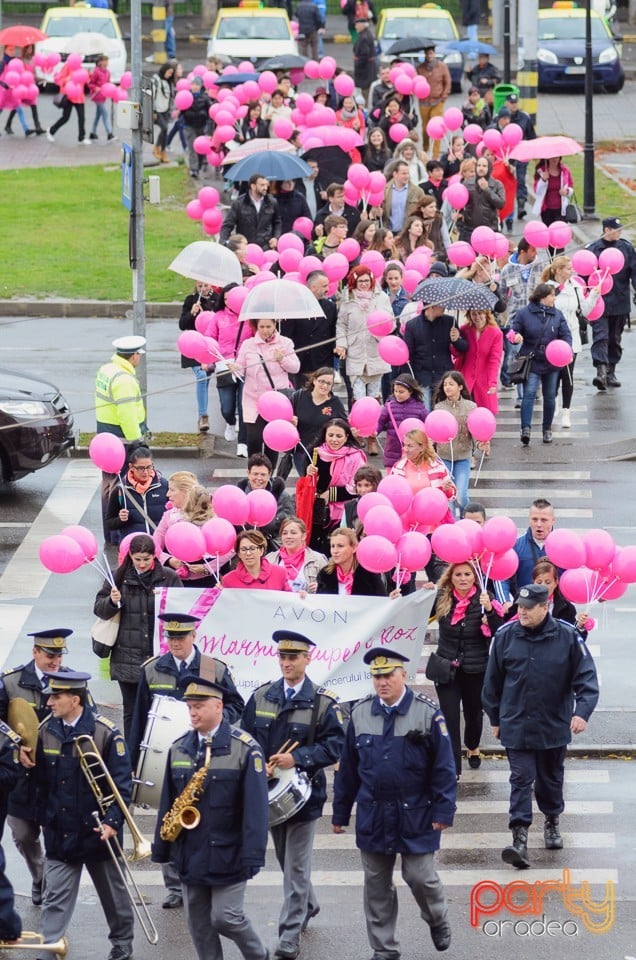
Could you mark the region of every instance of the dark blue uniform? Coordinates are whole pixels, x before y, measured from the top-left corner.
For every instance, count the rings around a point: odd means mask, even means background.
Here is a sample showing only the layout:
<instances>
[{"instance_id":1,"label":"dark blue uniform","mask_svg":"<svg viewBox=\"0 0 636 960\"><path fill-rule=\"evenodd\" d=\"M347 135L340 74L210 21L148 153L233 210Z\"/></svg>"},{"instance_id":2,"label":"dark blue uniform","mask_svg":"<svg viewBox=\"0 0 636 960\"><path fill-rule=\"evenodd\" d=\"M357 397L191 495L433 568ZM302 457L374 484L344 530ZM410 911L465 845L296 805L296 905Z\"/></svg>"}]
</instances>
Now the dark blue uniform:
<instances>
[{"instance_id":1,"label":"dark blue uniform","mask_svg":"<svg viewBox=\"0 0 636 960\"><path fill-rule=\"evenodd\" d=\"M613 368L620 362L622 355L622 332L629 318L631 309L630 294L630 284L636 291L636 250L630 241L622 238L610 242L601 237L586 247L598 257L606 249L617 249L623 254L625 261L623 268L612 276L613 284L612 288L604 297L605 308L603 315L592 324L592 337L591 354L594 365L610 365L612 369L608 372L613 373Z\"/></svg>"},{"instance_id":2,"label":"dark blue uniform","mask_svg":"<svg viewBox=\"0 0 636 960\"><path fill-rule=\"evenodd\" d=\"M15 940L20 937L22 930L21 920L14 908L14 892L12 886L5 873L6 862L4 852L0 845L0 940L9 941Z\"/></svg>"},{"instance_id":3,"label":"dark blue uniform","mask_svg":"<svg viewBox=\"0 0 636 960\"><path fill-rule=\"evenodd\" d=\"M1 839L6 809L7 797L14 788L18 781L22 767L19 762L19 749L20 739L6 724L0 721L0 805L3 811L0 821L0 837Z\"/></svg>"},{"instance_id":4,"label":"dark blue uniform","mask_svg":"<svg viewBox=\"0 0 636 960\"><path fill-rule=\"evenodd\" d=\"M482 692L482 703L492 725L500 728L500 739L507 752L511 770L510 827L532 824L532 783L539 809L548 817L558 816L564 810L563 793L564 762L568 743L572 737L570 726L573 716L578 716L587 722L597 704L599 691L595 665L582 637L573 626L548 615L536 629L523 627L519 621L510 622L498 630L493 641Z\"/></svg>"}]
</instances>

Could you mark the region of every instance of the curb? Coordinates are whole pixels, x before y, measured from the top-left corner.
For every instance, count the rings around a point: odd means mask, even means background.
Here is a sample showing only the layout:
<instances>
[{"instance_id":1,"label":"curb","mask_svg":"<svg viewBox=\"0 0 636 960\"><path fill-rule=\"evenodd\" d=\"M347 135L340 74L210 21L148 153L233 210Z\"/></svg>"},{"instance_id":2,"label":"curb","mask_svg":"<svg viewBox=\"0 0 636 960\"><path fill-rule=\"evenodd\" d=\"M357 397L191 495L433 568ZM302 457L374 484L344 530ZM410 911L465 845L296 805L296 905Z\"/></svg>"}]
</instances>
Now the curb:
<instances>
[{"instance_id":1,"label":"curb","mask_svg":"<svg viewBox=\"0 0 636 960\"><path fill-rule=\"evenodd\" d=\"M150 446L154 458L167 458L200 459L209 458L220 455L215 453L215 437L211 436L202 442L201 446L186 446L182 447L170 446L155 447L150 441ZM89 459L88 447L81 447L75 446L69 452L70 458L80 460Z\"/></svg>"},{"instance_id":2,"label":"curb","mask_svg":"<svg viewBox=\"0 0 636 960\"><path fill-rule=\"evenodd\" d=\"M605 744L575 745L569 744L567 748L567 757L578 759L623 759L627 760L636 759L636 744ZM505 751L499 746L480 746L481 757L506 760Z\"/></svg>"},{"instance_id":3,"label":"curb","mask_svg":"<svg viewBox=\"0 0 636 960\"><path fill-rule=\"evenodd\" d=\"M73 300L56 299L46 300L19 300L0 300L0 316L39 318L43 317L58 318L71 318L102 317L110 319L119 319L131 313L133 306L131 301ZM181 309L181 302L146 302L146 318L153 319L175 318L179 316Z\"/></svg>"}]
</instances>

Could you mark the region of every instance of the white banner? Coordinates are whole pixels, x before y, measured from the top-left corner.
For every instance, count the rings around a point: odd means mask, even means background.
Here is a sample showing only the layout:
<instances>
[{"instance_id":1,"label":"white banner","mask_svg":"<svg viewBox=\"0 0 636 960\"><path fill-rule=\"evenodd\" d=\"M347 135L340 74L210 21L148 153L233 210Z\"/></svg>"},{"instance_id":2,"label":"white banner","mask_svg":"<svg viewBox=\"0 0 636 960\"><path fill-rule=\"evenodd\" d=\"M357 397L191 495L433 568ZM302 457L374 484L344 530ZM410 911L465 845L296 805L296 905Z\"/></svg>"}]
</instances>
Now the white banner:
<instances>
[{"instance_id":1,"label":"white banner","mask_svg":"<svg viewBox=\"0 0 636 960\"><path fill-rule=\"evenodd\" d=\"M162 591L156 607L157 612L191 613L201 619L196 642L200 650L225 662L233 674L237 687L245 699L260 685L280 676L276 647L271 638L274 631L285 628L304 635L315 642L309 673L314 682L328 687L343 701L362 698L372 691L371 674L362 657L370 648L379 647L400 652L409 658L409 681L414 682L436 590L420 590L408 596L394 599L360 596L321 595L309 594L303 599L294 593L229 589L172 589ZM166 651L161 622L157 621L154 635L158 653Z\"/></svg>"}]
</instances>

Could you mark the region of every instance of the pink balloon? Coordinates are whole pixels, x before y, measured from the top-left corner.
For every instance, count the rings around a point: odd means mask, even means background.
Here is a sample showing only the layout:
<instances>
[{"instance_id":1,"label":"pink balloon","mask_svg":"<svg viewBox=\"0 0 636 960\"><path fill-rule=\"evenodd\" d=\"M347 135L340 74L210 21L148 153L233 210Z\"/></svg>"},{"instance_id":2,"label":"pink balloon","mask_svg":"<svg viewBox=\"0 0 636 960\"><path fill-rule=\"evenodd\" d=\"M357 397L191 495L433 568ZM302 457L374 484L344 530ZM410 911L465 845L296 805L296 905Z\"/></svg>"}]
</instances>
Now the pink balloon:
<instances>
[{"instance_id":1,"label":"pink balloon","mask_svg":"<svg viewBox=\"0 0 636 960\"><path fill-rule=\"evenodd\" d=\"M455 522L455 526L463 530L467 537L472 557L478 556L483 552L484 544L483 529L481 525L472 519L463 518Z\"/></svg>"},{"instance_id":2,"label":"pink balloon","mask_svg":"<svg viewBox=\"0 0 636 960\"><path fill-rule=\"evenodd\" d=\"M319 65L317 61L313 60L308 60L304 65L304 72L308 79L319 79ZM313 105L313 99L312 101L312 107Z\"/></svg>"},{"instance_id":3,"label":"pink balloon","mask_svg":"<svg viewBox=\"0 0 636 960\"><path fill-rule=\"evenodd\" d=\"M336 91L340 96L345 97L352 95L355 88L355 84L353 78L344 73L336 77L334 81L334 87Z\"/></svg>"},{"instance_id":4,"label":"pink balloon","mask_svg":"<svg viewBox=\"0 0 636 960\"><path fill-rule=\"evenodd\" d=\"M515 574L518 568L519 562L519 558L516 552L512 548L505 551L493 554L489 552L483 555L480 560L480 565L483 572L489 571L490 578L497 580L507 580Z\"/></svg>"},{"instance_id":5,"label":"pink balloon","mask_svg":"<svg viewBox=\"0 0 636 960\"><path fill-rule=\"evenodd\" d=\"M186 206L186 212L187 216L194 220L200 220L202 216L203 212L203 208L199 200L196 199L189 202Z\"/></svg>"},{"instance_id":6,"label":"pink balloon","mask_svg":"<svg viewBox=\"0 0 636 960\"><path fill-rule=\"evenodd\" d=\"M212 556L219 556L228 553L233 550L236 536L235 526L226 519L219 517L214 517L204 523L201 528L205 543L205 552Z\"/></svg>"},{"instance_id":7,"label":"pink balloon","mask_svg":"<svg viewBox=\"0 0 636 960\"><path fill-rule=\"evenodd\" d=\"M291 120L283 117L275 118L272 124L273 131L276 137L287 140L292 136L295 128Z\"/></svg>"},{"instance_id":8,"label":"pink balloon","mask_svg":"<svg viewBox=\"0 0 636 960\"><path fill-rule=\"evenodd\" d=\"M377 506L383 506L392 509L394 509L388 497L375 491L371 491L363 495L358 502L358 507L357 511L359 520L364 523L367 513L373 508Z\"/></svg>"},{"instance_id":9,"label":"pink balloon","mask_svg":"<svg viewBox=\"0 0 636 960\"><path fill-rule=\"evenodd\" d=\"M446 126L449 131L455 131L460 129L464 121L462 110L456 107L451 107L446 110L443 115L443 119Z\"/></svg>"},{"instance_id":10,"label":"pink balloon","mask_svg":"<svg viewBox=\"0 0 636 960\"><path fill-rule=\"evenodd\" d=\"M495 516L486 521L482 529L483 544L485 548L496 553L503 553L511 549L514 545L517 539L517 529L514 523L509 517L503 516Z\"/></svg>"},{"instance_id":11,"label":"pink balloon","mask_svg":"<svg viewBox=\"0 0 636 960\"><path fill-rule=\"evenodd\" d=\"M433 442L438 443L447 443L457 436L458 428L458 423L456 419L449 411L443 410L434 410L426 417L426 433Z\"/></svg>"},{"instance_id":12,"label":"pink balloon","mask_svg":"<svg viewBox=\"0 0 636 960\"><path fill-rule=\"evenodd\" d=\"M422 274L417 270L407 270L404 271L402 281L402 285L407 294L412 295L422 279Z\"/></svg>"},{"instance_id":13,"label":"pink balloon","mask_svg":"<svg viewBox=\"0 0 636 960\"><path fill-rule=\"evenodd\" d=\"M243 490L235 486L226 483L213 492L212 503L214 511L217 516L229 521L236 526L240 526L247 522L249 508L246 495Z\"/></svg>"},{"instance_id":14,"label":"pink balloon","mask_svg":"<svg viewBox=\"0 0 636 960\"><path fill-rule=\"evenodd\" d=\"M413 500L413 492L409 483L405 478L395 475L389 475L381 480L378 486L378 491L388 497L398 514L403 514L408 510Z\"/></svg>"},{"instance_id":15,"label":"pink balloon","mask_svg":"<svg viewBox=\"0 0 636 960\"><path fill-rule=\"evenodd\" d=\"M185 90L189 90L190 86L190 80L184 77L177 80L176 85L176 90L178 91Z\"/></svg>"},{"instance_id":16,"label":"pink balloon","mask_svg":"<svg viewBox=\"0 0 636 960\"><path fill-rule=\"evenodd\" d=\"M257 82L261 90L270 94L278 87L278 81L276 75L271 71L265 71L260 74Z\"/></svg>"},{"instance_id":17,"label":"pink balloon","mask_svg":"<svg viewBox=\"0 0 636 960\"><path fill-rule=\"evenodd\" d=\"M458 267L468 267L473 263L476 257L476 253L470 243L463 241L457 241L449 245L447 252L450 261Z\"/></svg>"},{"instance_id":18,"label":"pink balloon","mask_svg":"<svg viewBox=\"0 0 636 960\"><path fill-rule=\"evenodd\" d=\"M384 573L393 569L397 564L397 551L395 545L386 538L378 535L371 535L365 537L358 545L356 554L359 564L365 569L375 573Z\"/></svg>"},{"instance_id":19,"label":"pink balloon","mask_svg":"<svg viewBox=\"0 0 636 960\"><path fill-rule=\"evenodd\" d=\"M427 122L426 131L430 139L437 140L442 140L446 134L446 126L442 117L436 116L438 117L433 117Z\"/></svg>"},{"instance_id":20,"label":"pink balloon","mask_svg":"<svg viewBox=\"0 0 636 960\"><path fill-rule=\"evenodd\" d=\"M496 258L508 258L509 251L508 248L508 241L507 237L500 233L496 232L495 231L492 246L493 251L492 256Z\"/></svg>"},{"instance_id":21,"label":"pink balloon","mask_svg":"<svg viewBox=\"0 0 636 960\"><path fill-rule=\"evenodd\" d=\"M243 287L237 286L227 292L225 298L226 305L234 314L238 315L249 292Z\"/></svg>"},{"instance_id":22,"label":"pink balloon","mask_svg":"<svg viewBox=\"0 0 636 960\"><path fill-rule=\"evenodd\" d=\"M308 217L297 217L293 223L293 230L302 234L308 242L311 240L313 225L313 221Z\"/></svg>"},{"instance_id":23,"label":"pink balloon","mask_svg":"<svg viewBox=\"0 0 636 960\"><path fill-rule=\"evenodd\" d=\"M599 319L604 314L605 310L605 303L603 298L604 297L600 296L587 316L587 321L591 323Z\"/></svg>"},{"instance_id":24,"label":"pink balloon","mask_svg":"<svg viewBox=\"0 0 636 960\"><path fill-rule=\"evenodd\" d=\"M303 258L302 253L294 249L289 248L282 251L278 259L281 269L286 273L298 270L300 263Z\"/></svg>"},{"instance_id":25,"label":"pink balloon","mask_svg":"<svg viewBox=\"0 0 636 960\"><path fill-rule=\"evenodd\" d=\"M277 419L267 423L263 431L263 439L266 445L277 452L284 452L292 449L299 443L299 436L298 431L294 425L285 420Z\"/></svg>"},{"instance_id":26,"label":"pink balloon","mask_svg":"<svg viewBox=\"0 0 636 960\"><path fill-rule=\"evenodd\" d=\"M572 267L574 271L582 276L589 276L598 266L598 262L595 254L591 251L583 249L575 252L572 257Z\"/></svg>"},{"instance_id":27,"label":"pink balloon","mask_svg":"<svg viewBox=\"0 0 636 960\"><path fill-rule=\"evenodd\" d=\"M431 88L425 77L418 76L414 79L413 86L413 94L419 99L427 99L430 95Z\"/></svg>"},{"instance_id":28,"label":"pink balloon","mask_svg":"<svg viewBox=\"0 0 636 960\"><path fill-rule=\"evenodd\" d=\"M487 129L483 135L483 145L497 155L502 153L504 145L502 135L500 131L495 129Z\"/></svg>"},{"instance_id":29,"label":"pink balloon","mask_svg":"<svg viewBox=\"0 0 636 960\"><path fill-rule=\"evenodd\" d=\"M361 435L366 436L370 435L376 432L377 424L381 411L381 407L378 401L372 397L364 397L355 401L351 408L349 416L349 422L352 428L356 429Z\"/></svg>"},{"instance_id":30,"label":"pink balloon","mask_svg":"<svg viewBox=\"0 0 636 960\"><path fill-rule=\"evenodd\" d=\"M281 420L290 421L294 415L292 404L288 397L281 393L275 390L270 390L258 396L257 405L257 411L266 421Z\"/></svg>"},{"instance_id":31,"label":"pink balloon","mask_svg":"<svg viewBox=\"0 0 636 960\"><path fill-rule=\"evenodd\" d=\"M587 284L590 288L600 286L600 292L604 295L610 292L614 286L614 282L611 274L606 271L602 271L599 269L592 272L589 276Z\"/></svg>"},{"instance_id":32,"label":"pink balloon","mask_svg":"<svg viewBox=\"0 0 636 960\"><path fill-rule=\"evenodd\" d=\"M303 114L309 113L314 107L314 101L310 94L304 92L297 95L296 100L296 108Z\"/></svg>"},{"instance_id":33,"label":"pink balloon","mask_svg":"<svg viewBox=\"0 0 636 960\"><path fill-rule=\"evenodd\" d=\"M565 570L561 576L559 582L559 588L564 597L574 603L587 604L591 601L593 594L593 582L595 579L595 574L590 570L585 567Z\"/></svg>"},{"instance_id":34,"label":"pink balloon","mask_svg":"<svg viewBox=\"0 0 636 960\"><path fill-rule=\"evenodd\" d=\"M213 187L203 187L198 192L197 197L203 209L210 209L218 205L220 199L218 191Z\"/></svg>"},{"instance_id":35,"label":"pink balloon","mask_svg":"<svg viewBox=\"0 0 636 960\"><path fill-rule=\"evenodd\" d=\"M69 537L78 543L83 552L84 558L89 561L95 558L99 549L96 537L90 529L79 525L72 525L65 528L61 531L61 535Z\"/></svg>"},{"instance_id":36,"label":"pink balloon","mask_svg":"<svg viewBox=\"0 0 636 960\"><path fill-rule=\"evenodd\" d=\"M566 367L572 361L573 355L572 347L566 341L557 339L549 342L546 347L545 354L549 363L556 367Z\"/></svg>"},{"instance_id":37,"label":"pink balloon","mask_svg":"<svg viewBox=\"0 0 636 960\"><path fill-rule=\"evenodd\" d=\"M425 427L424 423L421 419L413 417L407 417L398 426L398 436L402 442L407 433L413 430L420 430L424 431Z\"/></svg>"},{"instance_id":38,"label":"pink balloon","mask_svg":"<svg viewBox=\"0 0 636 960\"><path fill-rule=\"evenodd\" d=\"M83 59L82 55L78 53L72 53L67 57L66 64L70 70L74 70L80 67L82 63Z\"/></svg>"},{"instance_id":39,"label":"pink balloon","mask_svg":"<svg viewBox=\"0 0 636 960\"><path fill-rule=\"evenodd\" d=\"M593 570L599 570L610 565L614 558L616 551L616 546L612 537L608 532L602 529L592 529L585 532L581 538L586 551L586 565Z\"/></svg>"},{"instance_id":40,"label":"pink balloon","mask_svg":"<svg viewBox=\"0 0 636 960\"><path fill-rule=\"evenodd\" d=\"M625 258L621 250L612 247L608 247L599 254L598 262L599 266L602 270L607 271L611 274L615 274L621 271L625 265Z\"/></svg>"},{"instance_id":41,"label":"pink balloon","mask_svg":"<svg viewBox=\"0 0 636 960\"><path fill-rule=\"evenodd\" d=\"M248 243L246 250L246 262L257 267L262 267L264 263L264 252L259 245L252 243Z\"/></svg>"},{"instance_id":42,"label":"pink balloon","mask_svg":"<svg viewBox=\"0 0 636 960\"><path fill-rule=\"evenodd\" d=\"M564 248L569 244L572 238L572 230L569 224L564 221L557 220L548 226L548 233L550 245L556 248Z\"/></svg>"},{"instance_id":43,"label":"pink balloon","mask_svg":"<svg viewBox=\"0 0 636 960\"><path fill-rule=\"evenodd\" d=\"M413 91L413 79L403 72L399 72L395 78L394 83L395 89L404 96L409 96Z\"/></svg>"},{"instance_id":44,"label":"pink balloon","mask_svg":"<svg viewBox=\"0 0 636 960\"><path fill-rule=\"evenodd\" d=\"M494 415L489 409L482 407L477 407L468 414L467 421L468 429L475 440L481 442L488 442L494 435L496 431L496 420Z\"/></svg>"},{"instance_id":45,"label":"pink balloon","mask_svg":"<svg viewBox=\"0 0 636 960\"><path fill-rule=\"evenodd\" d=\"M527 242L538 249L547 248L550 244L549 229L542 221L532 220L524 225L523 235Z\"/></svg>"},{"instance_id":46,"label":"pink balloon","mask_svg":"<svg viewBox=\"0 0 636 960\"><path fill-rule=\"evenodd\" d=\"M392 333L395 328L395 317L387 312L381 311L374 311L367 315L366 322L367 328L371 334L379 339Z\"/></svg>"},{"instance_id":47,"label":"pink balloon","mask_svg":"<svg viewBox=\"0 0 636 960\"><path fill-rule=\"evenodd\" d=\"M347 260L349 264L359 257L360 253L360 244L354 238L347 238L341 242L338 248L338 253L343 255Z\"/></svg>"},{"instance_id":48,"label":"pink balloon","mask_svg":"<svg viewBox=\"0 0 636 960\"><path fill-rule=\"evenodd\" d=\"M559 528L550 532L545 541L545 552L548 559L560 568L567 569L579 567L585 564L585 546L579 535L573 531Z\"/></svg>"},{"instance_id":49,"label":"pink balloon","mask_svg":"<svg viewBox=\"0 0 636 960\"><path fill-rule=\"evenodd\" d=\"M483 138L483 128L477 124L468 124L463 131L463 135L466 142L470 144L475 145L481 142Z\"/></svg>"},{"instance_id":50,"label":"pink balloon","mask_svg":"<svg viewBox=\"0 0 636 960\"><path fill-rule=\"evenodd\" d=\"M432 553L430 542L425 534L415 531L409 531L402 534L397 543L398 561L401 568L411 572L416 572L424 568L429 561Z\"/></svg>"},{"instance_id":51,"label":"pink balloon","mask_svg":"<svg viewBox=\"0 0 636 960\"><path fill-rule=\"evenodd\" d=\"M308 275L310 273L316 270L322 270L322 261L318 258L314 256L305 256L301 261L299 267L300 276L304 280Z\"/></svg>"},{"instance_id":52,"label":"pink balloon","mask_svg":"<svg viewBox=\"0 0 636 960\"><path fill-rule=\"evenodd\" d=\"M377 279L382 277L386 264L382 255L379 251L369 250L363 253L360 259L361 265L367 266L372 272Z\"/></svg>"},{"instance_id":53,"label":"pink balloon","mask_svg":"<svg viewBox=\"0 0 636 960\"><path fill-rule=\"evenodd\" d=\"M368 187L370 179L370 173L366 166L360 163L354 163L349 168L347 176L351 184L359 190L363 190Z\"/></svg>"},{"instance_id":54,"label":"pink balloon","mask_svg":"<svg viewBox=\"0 0 636 960\"><path fill-rule=\"evenodd\" d=\"M369 180L369 190L374 193L383 192L386 186L386 179L380 171L372 171Z\"/></svg>"},{"instance_id":55,"label":"pink balloon","mask_svg":"<svg viewBox=\"0 0 636 960\"><path fill-rule=\"evenodd\" d=\"M448 563L459 563L468 561L471 554L468 538L463 530L454 524L443 524L433 531L431 538L431 544L433 552L444 561Z\"/></svg>"},{"instance_id":56,"label":"pink balloon","mask_svg":"<svg viewBox=\"0 0 636 960\"><path fill-rule=\"evenodd\" d=\"M210 208L203 211L201 221L205 232L209 235L214 235L220 232L223 222L223 216L220 210L215 208Z\"/></svg>"},{"instance_id":57,"label":"pink balloon","mask_svg":"<svg viewBox=\"0 0 636 960\"><path fill-rule=\"evenodd\" d=\"M124 444L120 438L110 433L99 433L94 436L89 444L89 457L96 466L104 472L116 474L121 470L126 459L126 452Z\"/></svg>"},{"instance_id":58,"label":"pink balloon","mask_svg":"<svg viewBox=\"0 0 636 960\"><path fill-rule=\"evenodd\" d=\"M488 257L492 256L494 252L494 246L495 234L491 227L485 226L477 226L471 233L471 244L474 250L478 253Z\"/></svg>"},{"instance_id":59,"label":"pink balloon","mask_svg":"<svg viewBox=\"0 0 636 960\"><path fill-rule=\"evenodd\" d=\"M402 142L409 134L409 129L405 124L399 123L390 125L388 131L390 140L396 144Z\"/></svg>"},{"instance_id":60,"label":"pink balloon","mask_svg":"<svg viewBox=\"0 0 636 960\"><path fill-rule=\"evenodd\" d=\"M366 514L364 522L365 535L377 535L387 537L392 543L396 543L403 534L403 529L401 519L392 506L383 506L379 505L371 508Z\"/></svg>"},{"instance_id":61,"label":"pink balloon","mask_svg":"<svg viewBox=\"0 0 636 960\"><path fill-rule=\"evenodd\" d=\"M281 253L289 249L297 250L301 255L304 253L304 245L301 239L296 235L292 233L284 233L279 239L277 246L279 253Z\"/></svg>"},{"instance_id":62,"label":"pink balloon","mask_svg":"<svg viewBox=\"0 0 636 960\"><path fill-rule=\"evenodd\" d=\"M632 545L628 545L620 550L615 557L612 565L614 574L622 581L626 583L632 583L636 582L636 546Z\"/></svg>"},{"instance_id":63,"label":"pink balloon","mask_svg":"<svg viewBox=\"0 0 636 960\"><path fill-rule=\"evenodd\" d=\"M194 99L192 92L188 90L181 90L176 93L174 99L175 108L181 111L184 111L188 109L192 106Z\"/></svg>"},{"instance_id":64,"label":"pink balloon","mask_svg":"<svg viewBox=\"0 0 636 960\"><path fill-rule=\"evenodd\" d=\"M606 586L605 583L598 585L595 591L594 599L601 598L604 600L613 600L618 599L624 595L628 588L628 584L620 582L610 582Z\"/></svg>"},{"instance_id":65,"label":"pink balloon","mask_svg":"<svg viewBox=\"0 0 636 960\"><path fill-rule=\"evenodd\" d=\"M177 339L177 348L182 355L191 359L195 359L205 348L205 344L204 335L197 330L189 330L181 333Z\"/></svg>"},{"instance_id":66,"label":"pink balloon","mask_svg":"<svg viewBox=\"0 0 636 960\"><path fill-rule=\"evenodd\" d=\"M348 258L339 252L335 252L325 257L322 265L324 272L330 281L337 281L343 279L348 273L350 268Z\"/></svg>"},{"instance_id":67,"label":"pink balloon","mask_svg":"<svg viewBox=\"0 0 636 960\"><path fill-rule=\"evenodd\" d=\"M330 56L324 56L319 63L319 77L324 80L330 80L334 75L338 65L335 59Z\"/></svg>"},{"instance_id":68,"label":"pink balloon","mask_svg":"<svg viewBox=\"0 0 636 960\"><path fill-rule=\"evenodd\" d=\"M427 527L434 527L442 521L448 512L448 500L442 491L437 488L431 487L420 490L413 499L410 511L412 520Z\"/></svg>"},{"instance_id":69,"label":"pink balloon","mask_svg":"<svg viewBox=\"0 0 636 960\"><path fill-rule=\"evenodd\" d=\"M273 521L276 515L278 507L278 503L274 494L267 490L263 489L251 490L247 495L247 499L249 507L248 523L258 527L265 526Z\"/></svg>"},{"instance_id":70,"label":"pink balloon","mask_svg":"<svg viewBox=\"0 0 636 960\"><path fill-rule=\"evenodd\" d=\"M409 350L407 344L398 336L389 335L382 338L378 344L378 354L384 361L394 366L399 366L408 362L409 358Z\"/></svg>"},{"instance_id":71,"label":"pink balloon","mask_svg":"<svg viewBox=\"0 0 636 960\"><path fill-rule=\"evenodd\" d=\"M39 546L39 558L44 567L54 573L62 574L73 572L85 563L86 559L84 551L78 542L69 536L60 534L46 538Z\"/></svg>"},{"instance_id":72,"label":"pink balloon","mask_svg":"<svg viewBox=\"0 0 636 960\"><path fill-rule=\"evenodd\" d=\"M206 552L206 545L204 536L200 527L186 521L177 521L166 530L165 543L166 551L183 562L190 563L201 559Z\"/></svg>"},{"instance_id":73,"label":"pink balloon","mask_svg":"<svg viewBox=\"0 0 636 960\"><path fill-rule=\"evenodd\" d=\"M520 143L523 137L523 132L520 126L515 123L511 123L501 131L503 143L508 150L511 150Z\"/></svg>"},{"instance_id":74,"label":"pink balloon","mask_svg":"<svg viewBox=\"0 0 636 960\"><path fill-rule=\"evenodd\" d=\"M461 209L468 203L469 197L469 190L461 183L455 183L448 186L445 192L445 197L450 205L450 206L457 210Z\"/></svg>"}]
</instances>

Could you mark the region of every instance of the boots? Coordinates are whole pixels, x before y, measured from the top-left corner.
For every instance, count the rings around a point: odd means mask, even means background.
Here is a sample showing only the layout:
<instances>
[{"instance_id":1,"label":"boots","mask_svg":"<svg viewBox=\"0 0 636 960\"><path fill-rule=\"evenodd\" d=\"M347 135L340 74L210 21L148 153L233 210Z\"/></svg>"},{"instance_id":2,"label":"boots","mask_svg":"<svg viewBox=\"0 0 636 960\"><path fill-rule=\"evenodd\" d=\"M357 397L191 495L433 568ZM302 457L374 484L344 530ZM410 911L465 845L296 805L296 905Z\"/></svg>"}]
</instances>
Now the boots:
<instances>
[{"instance_id":1,"label":"boots","mask_svg":"<svg viewBox=\"0 0 636 960\"><path fill-rule=\"evenodd\" d=\"M527 869L530 865L527 848L528 827L524 826L513 826L512 831L513 843L502 850L502 858L504 862L514 866L518 869Z\"/></svg>"},{"instance_id":2,"label":"boots","mask_svg":"<svg viewBox=\"0 0 636 960\"><path fill-rule=\"evenodd\" d=\"M379 453L379 449L377 441L377 435L370 435L367 440L367 454L370 456L377 456Z\"/></svg>"},{"instance_id":3,"label":"boots","mask_svg":"<svg viewBox=\"0 0 636 960\"><path fill-rule=\"evenodd\" d=\"M171 162L169 157L167 151L163 150L160 154L160 160L161 162L166 164Z\"/></svg>"},{"instance_id":4,"label":"boots","mask_svg":"<svg viewBox=\"0 0 636 960\"><path fill-rule=\"evenodd\" d=\"M622 384L617 379L615 375L615 364L610 364L607 368L607 373L606 380L607 386L615 387L616 388L621 387Z\"/></svg>"},{"instance_id":5,"label":"boots","mask_svg":"<svg viewBox=\"0 0 636 960\"><path fill-rule=\"evenodd\" d=\"M606 391L607 387L607 365L600 363L596 365L596 375L593 379L593 385L600 391Z\"/></svg>"},{"instance_id":6,"label":"boots","mask_svg":"<svg viewBox=\"0 0 636 960\"><path fill-rule=\"evenodd\" d=\"M157 160L161 161L162 153L161 149L157 146L153 146L153 155Z\"/></svg>"},{"instance_id":7,"label":"boots","mask_svg":"<svg viewBox=\"0 0 636 960\"><path fill-rule=\"evenodd\" d=\"M563 849L563 840L560 834L559 827L559 816L546 816L544 826L544 840L545 848L550 850Z\"/></svg>"}]
</instances>

